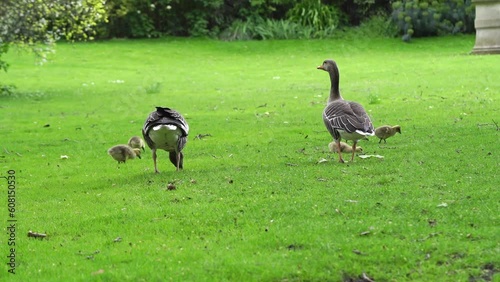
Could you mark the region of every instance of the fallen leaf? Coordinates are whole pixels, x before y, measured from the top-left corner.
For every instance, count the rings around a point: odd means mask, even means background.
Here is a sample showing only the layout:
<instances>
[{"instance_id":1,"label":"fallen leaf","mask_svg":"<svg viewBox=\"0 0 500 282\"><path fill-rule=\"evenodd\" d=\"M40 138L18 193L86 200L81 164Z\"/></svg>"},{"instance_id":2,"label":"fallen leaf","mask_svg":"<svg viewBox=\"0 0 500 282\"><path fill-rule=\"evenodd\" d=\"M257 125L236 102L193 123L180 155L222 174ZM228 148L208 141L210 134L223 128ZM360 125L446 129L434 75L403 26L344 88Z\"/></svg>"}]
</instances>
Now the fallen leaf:
<instances>
[{"instance_id":1,"label":"fallen leaf","mask_svg":"<svg viewBox=\"0 0 500 282\"><path fill-rule=\"evenodd\" d=\"M321 159L317 161L319 162L317 162L318 164L321 163L328 162L328 160L324 158Z\"/></svg>"},{"instance_id":2,"label":"fallen leaf","mask_svg":"<svg viewBox=\"0 0 500 282\"><path fill-rule=\"evenodd\" d=\"M380 158L380 159L384 158L384 156L378 155L359 155L357 156L363 159L369 158L371 157Z\"/></svg>"},{"instance_id":3,"label":"fallen leaf","mask_svg":"<svg viewBox=\"0 0 500 282\"><path fill-rule=\"evenodd\" d=\"M105 271L102 269L98 269L100 270L90 273L93 275L99 275L104 273Z\"/></svg>"},{"instance_id":4,"label":"fallen leaf","mask_svg":"<svg viewBox=\"0 0 500 282\"><path fill-rule=\"evenodd\" d=\"M358 255L366 255L359 250L355 249L356 250L352 250L354 251L352 252Z\"/></svg>"},{"instance_id":5,"label":"fallen leaf","mask_svg":"<svg viewBox=\"0 0 500 282\"><path fill-rule=\"evenodd\" d=\"M363 280L363 281L368 282L374 282L374 280L368 276L364 273L363 273L361 277Z\"/></svg>"}]
</instances>

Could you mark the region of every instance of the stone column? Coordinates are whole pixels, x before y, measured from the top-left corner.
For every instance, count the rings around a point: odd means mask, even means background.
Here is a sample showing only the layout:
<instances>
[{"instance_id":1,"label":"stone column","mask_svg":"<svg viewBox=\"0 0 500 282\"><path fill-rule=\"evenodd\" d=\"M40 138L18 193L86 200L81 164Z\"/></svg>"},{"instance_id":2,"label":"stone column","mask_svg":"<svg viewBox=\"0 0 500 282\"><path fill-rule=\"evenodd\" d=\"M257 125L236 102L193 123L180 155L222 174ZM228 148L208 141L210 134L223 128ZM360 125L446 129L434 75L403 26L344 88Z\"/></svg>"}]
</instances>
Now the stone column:
<instances>
[{"instance_id":1,"label":"stone column","mask_svg":"<svg viewBox=\"0 0 500 282\"><path fill-rule=\"evenodd\" d=\"M476 36L475 45L472 51L473 54L500 54L500 0L472 0L472 2L475 6L475 14L476 12L475 22Z\"/></svg>"}]
</instances>

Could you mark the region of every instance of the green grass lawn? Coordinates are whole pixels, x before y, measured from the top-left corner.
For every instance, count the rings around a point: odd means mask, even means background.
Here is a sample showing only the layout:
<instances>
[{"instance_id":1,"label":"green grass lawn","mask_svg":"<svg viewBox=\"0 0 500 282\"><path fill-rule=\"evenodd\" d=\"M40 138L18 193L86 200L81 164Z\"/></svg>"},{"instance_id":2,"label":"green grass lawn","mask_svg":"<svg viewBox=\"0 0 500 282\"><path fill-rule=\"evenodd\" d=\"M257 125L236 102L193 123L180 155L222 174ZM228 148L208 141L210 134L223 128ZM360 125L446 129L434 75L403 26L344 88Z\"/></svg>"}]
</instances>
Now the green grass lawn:
<instances>
[{"instance_id":1,"label":"green grass lawn","mask_svg":"<svg viewBox=\"0 0 500 282\"><path fill-rule=\"evenodd\" d=\"M13 50L5 57L11 64L10 72L0 74L0 83L17 85L16 93L0 96L0 176L7 176L7 171L15 169L16 185L16 275L9 274L8 183L1 181L1 217L5 226L0 237L0 280L35 281L358 281L363 274L376 281L500 281L500 270L499 166L500 80L500 56L469 56L475 41L472 36L419 39L407 45L398 39L234 42L169 38L158 40L124 40L60 45L48 64L36 66L32 55ZM320 118L330 89L328 74L315 68L330 57L339 63L341 95L364 105L375 126L400 124L402 132L379 145L377 138L359 142L366 154L384 156L340 164L327 146L331 139ZM105 152L113 145L126 143L129 137L141 134L142 124L155 106L169 106L184 114L191 127L190 135L185 150L184 171L176 172L166 152L159 152L159 174L155 174L149 148L141 158L119 165ZM28 230L49 234L44 240L27 237ZM176 190L167 190L168 183L174 183Z\"/></svg>"}]
</instances>

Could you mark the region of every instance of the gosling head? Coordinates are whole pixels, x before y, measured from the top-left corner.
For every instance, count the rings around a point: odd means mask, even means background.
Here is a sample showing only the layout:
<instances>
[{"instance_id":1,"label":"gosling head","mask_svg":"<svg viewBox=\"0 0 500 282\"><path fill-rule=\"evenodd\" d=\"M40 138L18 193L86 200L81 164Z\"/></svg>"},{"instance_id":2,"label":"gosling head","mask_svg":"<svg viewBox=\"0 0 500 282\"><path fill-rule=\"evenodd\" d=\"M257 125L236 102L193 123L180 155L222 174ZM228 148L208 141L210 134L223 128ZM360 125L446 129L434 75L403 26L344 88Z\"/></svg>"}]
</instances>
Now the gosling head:
<instances>
[{"instance_id":1,"label":"gosling head","mask_svg":"<svg viewBox=\"0 0 500 282\"><path fill-rule=\"evenodd\" d=\"M137 148L132 148L132 149L135 154L135 156L139 158L140 160L141 158L141 149Z\"/></svg>"},{"instance_id":2,"label":"gosling head","mask_svg":"<svg viewBox=\"0 0 500 282\"><path fill-rule=\"evenodd\" d=\"M141 138L138 136L134 136L129 139L128 144L131 148L138 148L143 150L141 151L145 151L145 143L142 138Z\"/></svg>"}]
</instances>

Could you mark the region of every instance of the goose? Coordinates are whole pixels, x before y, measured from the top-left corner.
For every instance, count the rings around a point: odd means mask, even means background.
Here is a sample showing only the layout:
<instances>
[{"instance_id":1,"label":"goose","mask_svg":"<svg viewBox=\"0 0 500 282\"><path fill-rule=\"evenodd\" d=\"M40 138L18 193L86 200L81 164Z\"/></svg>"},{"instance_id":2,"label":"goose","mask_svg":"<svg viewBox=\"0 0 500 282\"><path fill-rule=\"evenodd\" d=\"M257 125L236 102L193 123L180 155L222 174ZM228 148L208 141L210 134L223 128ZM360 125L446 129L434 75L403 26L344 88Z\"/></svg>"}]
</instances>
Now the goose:
<instances>
[{"instance_id":1,"label":"goose","mask_svg":"<svg viewBox=\"0 0 500 282\"><path fill-rule=\"evenodd\" d=\"M349 153L352 152L352 147L348 144L344 142L340 142L340 146L341 152ZM328 145L330 152L338 152L338 150L336 142L332 142ZM363 152L363 151L362 147L358 146L355 148L356 152Z\"/></svg>"},{"instance_id":2,"label":"goose","mask_svg":"<svg viewBox=\"0 0 500 282\"><path fill-rule=\"evenodd\" d=\"M332 60L325 60L322 65L318 66L317 69L323 70L329 73L331 84L330 95L326 106L323 112L323 120L326 127L336 143L340 163L344 163L341 152L341 147L340 143L341 139L349 140L353 140L351 161L353 161L355 156L357 141L374 135L374 129L371 120L362 106L358 103L344 100L339 91L339 71L336 63Z\"/></svg>"},{"instance_id":3,"label":"goose","mask_svg":"<svg viewBox=\"0 0 500 282\"><path fill-rule=\"evenodd\" d=\"M124 163L125 163L127 159L133 159L136 157L141 158L140 153L141 155L141 153L140 149L136 148L131 148L130 146L126 145L117 145L108 149L108 154L119 163L123 162Z\"/></svg>"},{"instance_id":4,"label":"goose","mask_svg":"<svg viewBox=\"0 0 500 282\"><path fill-rule=\"evenodd\" d=\"M130 138L128 142L128 146L129 146L132 148L137 148L142 149L143 153L145 150L145 144L143 140L143 139L138 136L134 136Z\"/></svg>"},{"instance_id":5,"label":"goose","mask_svg":"<svg viewBox=\"0 0 500 282\"><path fill-rule=\"evenodd\" d=\"M169 159L176 168L177 171L183 168L183 157L182 150L186 143L189 130L188 124L182 115L178 112L172 109L163 107L156 107L156 111L151 112L146 120L142 130L143 137L149 147L152 151L152 155L155 169L155 173L159 173L156 160L157 158L156 149L162 149L169 152Z\"/></svg>"},{"instance_id":6,"label":"goose","mask_svg":"<svg viewBox=\"0 0 500 282\"><path fill-rule=\"evenodd\" d=\"M393 126L386 125L378 127L375 130L375 134L379 139L380 137L379 143L381 143L382 139L386 144L386 139L393 136L397 133L400 133L401 135L401 129L399 125Z\"/></svg>"}]
</instances>

